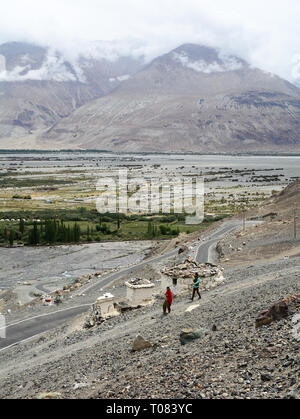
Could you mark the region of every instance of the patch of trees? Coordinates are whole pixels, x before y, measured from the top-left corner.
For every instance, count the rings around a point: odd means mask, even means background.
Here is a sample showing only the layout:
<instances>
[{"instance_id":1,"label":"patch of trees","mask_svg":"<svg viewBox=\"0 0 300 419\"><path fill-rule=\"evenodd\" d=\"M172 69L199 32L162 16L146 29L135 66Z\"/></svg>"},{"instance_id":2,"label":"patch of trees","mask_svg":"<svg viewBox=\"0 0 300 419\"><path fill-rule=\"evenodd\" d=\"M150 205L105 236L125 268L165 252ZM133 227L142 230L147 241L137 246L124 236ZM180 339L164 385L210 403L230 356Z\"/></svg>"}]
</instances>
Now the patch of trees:
<instances>
[{"instance_id":1,"label":"patch of trees","mask_svg":"<svg viewBox=\"0 0 300 419\"><path fill-rule=\"evenodd\" d=\"M74 225L66 225L63 221L53 220L48 220L39 223L36 221L33 222L32 228L27 228L25 232L25 222L22 218L19 223L18 230L15 228L4 228L0 233L0 238L11 246L13 246L15 241L19 241L22 240L24 244L35 246L42 244L50 244L50 245L62 243L80 243L81 239L81 230L79 224L75 223Z\"/></svg>"},{"instance_id":2,"label":"patch of trees","mask_svg":"<svg viewBox=\"0 0 300 419\"><path fill-rule=\"evenodd\" d=\"M41 243L47 243L51 244L62 243L80 243L81 232L80 227L76 222L73 226L67 225L62 221L52 220L46 220L45 223L41 223L39 226L37 222L34 222L33 229L30 230L29 235L29 245L37 245Z\"/></svg>"}]
</instances>

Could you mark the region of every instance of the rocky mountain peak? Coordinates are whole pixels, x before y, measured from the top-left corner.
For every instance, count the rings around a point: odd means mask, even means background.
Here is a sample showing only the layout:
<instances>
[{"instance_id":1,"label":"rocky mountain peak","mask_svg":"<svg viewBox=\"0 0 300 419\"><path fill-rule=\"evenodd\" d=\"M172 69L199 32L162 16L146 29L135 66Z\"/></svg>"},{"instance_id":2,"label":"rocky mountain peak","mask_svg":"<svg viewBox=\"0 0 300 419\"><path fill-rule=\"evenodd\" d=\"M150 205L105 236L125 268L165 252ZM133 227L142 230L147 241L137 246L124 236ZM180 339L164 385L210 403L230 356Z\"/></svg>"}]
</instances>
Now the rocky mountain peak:
<instances>
[{"instance_id":1,"label":"rocky mountain peak","mask_svg":"<svg viewBox=\"0 0 300 419\"><path fill-rule=\"evenodd\" d=\"M217 150L222 151L235 150L295 150L299 148L299 106L300 90L294 85L285 80L252 66L241 58L204 45L184 44L157 58L145 66L143 58L135 58L128 50L116 51L108 50L104 58L102 49L98 54L84 54L77 60L69 60L57 51L25 44L13 43L0 46L0 139L6 144L8 138L17 143L23 136L30 145L35 140L34 146L66 148L96 148L127 151L200 151Z\"/></svg>"},{"instance_id":2,"label":"rocky mountain peak","mask_svg":"<svg viewBox=\"0 0 300 419\"><path fill-rule=\"evenodd\" d=\"M249 65L241 58L228 54L221 50L202 45L192 44L184 44L162 57L160 57L153 62L165 63L169 66L177 66L178 68L189 69L197 73L202 73L207 74L241 70Z\"/></svg>"}]
</instances>

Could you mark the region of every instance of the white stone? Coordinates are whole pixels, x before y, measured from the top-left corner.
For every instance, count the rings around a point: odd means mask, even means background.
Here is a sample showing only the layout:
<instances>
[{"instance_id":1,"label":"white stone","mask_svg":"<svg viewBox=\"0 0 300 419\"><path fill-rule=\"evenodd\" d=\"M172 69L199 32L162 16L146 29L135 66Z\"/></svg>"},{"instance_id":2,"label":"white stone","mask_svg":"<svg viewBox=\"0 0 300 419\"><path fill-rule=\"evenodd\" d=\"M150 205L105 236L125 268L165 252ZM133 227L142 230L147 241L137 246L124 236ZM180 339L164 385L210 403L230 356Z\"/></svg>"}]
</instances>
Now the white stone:
<instances>
[{"instance_id":1,"label":"white stone","mask_svg":"<svg viewBox=\"0 0 300 419\"><path fill-rule=\"evenodd\" d=\"M186 309L186 312L191 312L201 306L199 305L201 304L196 304L198 305L193 305Z\"/></svg>"}]
</instances>

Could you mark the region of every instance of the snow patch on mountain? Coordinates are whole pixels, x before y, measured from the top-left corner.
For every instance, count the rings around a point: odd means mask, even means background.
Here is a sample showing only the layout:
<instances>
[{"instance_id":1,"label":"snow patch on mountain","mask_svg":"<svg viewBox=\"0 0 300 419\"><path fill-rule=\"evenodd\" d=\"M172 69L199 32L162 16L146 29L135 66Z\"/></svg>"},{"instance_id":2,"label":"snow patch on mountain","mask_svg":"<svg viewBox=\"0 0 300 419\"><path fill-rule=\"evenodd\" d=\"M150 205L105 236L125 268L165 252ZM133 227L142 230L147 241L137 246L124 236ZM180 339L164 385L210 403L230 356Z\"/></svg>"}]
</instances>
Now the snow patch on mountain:
<instances>
[{"instance_id":1,"label":"snow patch on mountain","mask_svg":"<svg viewBox=\"0 0 300 419\"><path fill-rule=\"evenodd\" d=\"M63 56L58 55L54 50L49 49L42 65L39 69L33 69L31 59L26 55L22 57L21 62L22 65L18 65L12 70L8 71L6 68L6 59L2 54L0 57L0 82L22 82L30 80L33 81L48 81L65 82L69 81L76 82L80 82L84 83L86 81L82 70L76 62L71 63L71 65L66 62Z\"/></svg>"},{"instance_id":2,"label":"snow patch on mountain","mask_svg":"<svg viewBox=\"0 0 300 419\"><path fill-rule=\"evenodd\" d=\"M213 73L233 71L239 70L243 68L243 63L235 57L226 55L221 53L220 52L218 58L220 60L209 63L204 60L192 60L186 53L182 52L181 53L173 52L173 59L181 64L185 67L189 68L197 72L209 74Z\"/></svg>"},{"instance_id":3,"label":"snow patch on mountain","mask_svg":"<svg viewBox=\"0 0 300 419\"><path fill-rule=\"evenodd\" d=\"M130 79L130 75L123 75L118 77L112 78L111 78L108 80L112 83L117 81L122 82Z\"/></svg>"}]
</instances>

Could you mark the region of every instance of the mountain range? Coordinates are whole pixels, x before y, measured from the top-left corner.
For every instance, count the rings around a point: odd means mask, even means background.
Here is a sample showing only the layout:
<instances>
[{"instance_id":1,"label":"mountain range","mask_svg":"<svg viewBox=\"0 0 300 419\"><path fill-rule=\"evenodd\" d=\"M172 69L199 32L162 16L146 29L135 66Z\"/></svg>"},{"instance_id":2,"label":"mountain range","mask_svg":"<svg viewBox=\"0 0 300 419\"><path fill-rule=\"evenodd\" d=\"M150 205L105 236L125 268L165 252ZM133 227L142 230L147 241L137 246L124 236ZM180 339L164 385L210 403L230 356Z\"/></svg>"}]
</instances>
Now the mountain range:
<instances>
[{"instance_id":1,"label":"mountain range","mask_svg":"<svg viewBox=\"0 0 300 419\"><path fill-rule=\"evenodd\" d=\"M24 43L8 43L0 46L0 138L5 139L8 149L11 140L17 144L29 135L35 138L38 133L48 129L60 120L68 116L76 109L97 98L102 97L110 92L129 76L141 69L144 61L128 57L120 57L116 60L83 58L78 61L67 61L61 54L54 50ZM5 142L0 140L1 145Z\"/></svg>"},{"instance_id":2,"label":"mountain range","mask_svg":"<svg viewBox=\"0 0 300 419\"><path fill-rule=\"evenodd\" d=\"M145 64L143 57L120 56L116 58L83 58L69 61L56 51L26 44L13 43L0 46L0 148L79 149L96 149L135 152L215 152L300 151L300 89L295 85L277 76L254 67L239 57L227 54L220 50L201 45L185 44Z\"/></svg>"}]
</instances>

